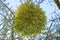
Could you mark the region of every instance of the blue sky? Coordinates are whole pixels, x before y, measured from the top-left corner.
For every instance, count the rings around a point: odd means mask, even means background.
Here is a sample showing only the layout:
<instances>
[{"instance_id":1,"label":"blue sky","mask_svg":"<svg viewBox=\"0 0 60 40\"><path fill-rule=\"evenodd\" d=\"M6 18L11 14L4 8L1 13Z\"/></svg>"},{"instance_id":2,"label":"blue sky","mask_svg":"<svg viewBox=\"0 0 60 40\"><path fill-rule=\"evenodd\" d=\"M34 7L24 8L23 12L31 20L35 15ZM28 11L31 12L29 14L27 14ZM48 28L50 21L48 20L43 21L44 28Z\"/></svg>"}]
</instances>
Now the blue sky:
<instances>
[{"instance_id":1,"label":"blue sky","mask_svg":"<svg viewBox=\"0 0 60 40\"><path fill-rule=\"evenodd\" d=\"M46 13L46 16L49 16L47 17L49 19L51 18L51 15L54 12L54 10L58 10L57 6L54 4L53 0L49 0L49 1L48 0L43 1L43 3L42 2L40 6L44 11ZM7 0L6 3L9 3L9 5L8 5L10 8L12 8L13 10L16 11L17 7L21 4L19 0ZM50 1L50 2L49 2Z\"/></svg>"}]
</instances>

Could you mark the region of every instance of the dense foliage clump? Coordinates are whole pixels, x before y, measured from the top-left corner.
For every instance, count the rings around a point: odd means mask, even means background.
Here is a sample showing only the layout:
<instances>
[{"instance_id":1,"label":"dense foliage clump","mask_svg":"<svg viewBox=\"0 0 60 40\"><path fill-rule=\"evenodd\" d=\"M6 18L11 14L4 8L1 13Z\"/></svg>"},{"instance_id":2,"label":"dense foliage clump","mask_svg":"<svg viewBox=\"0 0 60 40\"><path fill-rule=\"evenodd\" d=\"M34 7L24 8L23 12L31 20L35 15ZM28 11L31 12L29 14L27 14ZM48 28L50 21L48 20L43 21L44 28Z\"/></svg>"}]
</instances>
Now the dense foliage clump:
<instances>
[{"instance_id":1,"label":"dense foliage clump","mask_svg":"<svg viewBox=\"0 0 60 40\"><path fill-rule=\"evenodd\" d=\"M24 2L26 3L20 5L16 11L15 14L13 26L14 26L14 30L20 34L24 36L29 35L27 36L31 35L35 35L41 33L41 31L45 29L46 20L46 16L42 9L38 6L33 3L28 2Z\"/></svg>"}]
</instances>

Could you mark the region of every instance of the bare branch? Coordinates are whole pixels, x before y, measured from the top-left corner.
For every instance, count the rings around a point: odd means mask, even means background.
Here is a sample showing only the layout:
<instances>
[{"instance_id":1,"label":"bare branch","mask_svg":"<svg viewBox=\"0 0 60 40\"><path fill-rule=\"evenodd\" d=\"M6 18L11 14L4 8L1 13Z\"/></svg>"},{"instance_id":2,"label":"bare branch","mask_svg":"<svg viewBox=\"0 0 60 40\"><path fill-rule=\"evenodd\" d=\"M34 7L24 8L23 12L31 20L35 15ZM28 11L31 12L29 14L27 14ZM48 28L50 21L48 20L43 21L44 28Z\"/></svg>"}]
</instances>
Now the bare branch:
<instances>
[{"instance_id":1,"label":"bare branch","mask_svg":"<svg viewBox=\"0 0 60 40\"><path fill-rule=\"evenodd\" d=\"M45 40L49 40L50 35L48 33L50 33L50 28L51 28L54 21L52 21L50 25L47 33L47 36Z\"/></svg>"},{"instance_id":2,"label":"bare branch","mask_svg":"<svg viewBox=\"0 0 60 40\"><path fill-rule=\"evenodd\" d=\"M56 19L49 20L49 22L54 21L58 19L60 19L60 17L58 18L54 18Z\"/></svg>"},{"instance_id":3,"label":"bare branch","mask_svg":"<svg viewBox=\"0 0 60 40\"><path fill-rule=\"evenodd\" d=\"M55 3L58 7L60 10L60 4L59 0L54 0Z\"/></svg>"},{"instance_id":4,"label":"bare branch","mask_svg":"<svg viewBox=\"0 0 60 40\"><path fill-rule=\"evenodd\" d=\"M3 5L13 14L15 12L11 12L13 11L4 3L0 0Z\"/></svg>"}]
</instances>

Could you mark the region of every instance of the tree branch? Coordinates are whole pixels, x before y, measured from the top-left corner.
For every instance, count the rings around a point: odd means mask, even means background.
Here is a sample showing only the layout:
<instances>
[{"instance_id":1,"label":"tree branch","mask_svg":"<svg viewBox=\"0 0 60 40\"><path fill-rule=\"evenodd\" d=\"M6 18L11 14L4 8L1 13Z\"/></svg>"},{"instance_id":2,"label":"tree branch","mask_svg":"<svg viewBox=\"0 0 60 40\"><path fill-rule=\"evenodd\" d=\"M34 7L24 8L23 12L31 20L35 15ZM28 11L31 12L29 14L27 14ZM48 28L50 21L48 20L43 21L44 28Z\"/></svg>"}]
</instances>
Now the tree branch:
<instances>
[{"instance_id":1,"label":"tree branch","mask_svg":"<svg viewBox=\"0 0 60 40\"><path fill-rule=\"evenodd\" d=\"M58 7L60 10L60 4L59 0L54 0L55 3Z\"/></svg>"},{"instance_id":2,"label":"tree branch","mask_svg":"<svg viewBox=\"0 0 60 40\"><path fill-rule=\"evenodd\" d=\"M3 5L13 14L15 12L11 12L13 11L4 3L0 0Z\"/></svg>"},{"instance_id":3,"label":"tree branch","mask_svg":"<svg viewBox=\"0 0 60 40\"><path fill-rule=\"evenodd\" d=\"M50 28L51 28L54 21L52 21L50 25L47 33L47 38L46 36L45 40L49 40L50 34L49 36Z\"/></svg>"},{"instance_id":4,"label":"tree branch","mask_svg":"<svg viewBox=\"0 0 60 40\"><path fill-rule=\"evenodd\" d=\"M56 19L49 20L49 22L52 21L56 21L54 20L60 19L60 17L58 18L54 18Z\"/></svg>"},{"instance_id":5,"label":"tree branch","mask_svg":"<svg viewBox=\"0 0 60 40\"><path fill-rule=\"evenodd\" d=\"M14 18L14 12L4 3L0 0L3 5L11 12L11 15L12 13ZM14 30L12 25L11 37L11 40L14 40ZM3 15L2 14L2 16L3 16Z\"/></svg>"}]
</instances>

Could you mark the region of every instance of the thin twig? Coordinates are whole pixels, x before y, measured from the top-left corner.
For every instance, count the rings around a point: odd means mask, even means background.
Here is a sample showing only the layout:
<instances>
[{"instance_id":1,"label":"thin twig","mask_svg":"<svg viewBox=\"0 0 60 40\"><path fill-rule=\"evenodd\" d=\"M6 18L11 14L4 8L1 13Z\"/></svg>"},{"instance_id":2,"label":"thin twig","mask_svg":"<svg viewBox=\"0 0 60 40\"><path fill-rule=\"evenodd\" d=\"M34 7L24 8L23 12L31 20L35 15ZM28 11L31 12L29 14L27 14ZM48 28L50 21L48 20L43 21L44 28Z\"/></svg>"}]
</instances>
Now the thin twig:
<instances>
[{"instance_id":1,"label":"thin twig","mask_svg":"<svg viewBox=\"0 0 60 40\"><path fill-rule=\"evenodd\" d=\"M49 36L48 32L49 33L50 32L50 28L51 28L54 21L52 21L50 26L49 27L47 34L47 36L45 40L48 40Z\"/></svg>"},{"instance_id":2,"label":"thin twig","mask_svg":"<svg viewBox=\"0 0 60 40\"><path fill-rule=\"evenodd\" d=\"M3 5L13 14L15 12L11 12L13 11L4 3L0 0Z\"/></svg>"},{"instance_id":3,"label":"thin twig","mask_svg":"<svg viewBox=\"0 0 60 40\"><path fill-rule=\"evenodd\" d=\"M11 12L11 14L13 14L13 17L14 17L14 12L7 5L0 0L2 4ZM12 26L11 38L12 38L12 40L14 40L14 30ZM13 26L13 25L12 25Z\"/></svg>"},{"instance_id":4,"label":"thin twig","mask_svg":"<svg viewBox=\"0 0 60 40\"><path fill-rule=\"evenodd\" d=\"M54 21L58 19L60 19L60 17L58 18L54 18L56 19L49 20L49 22Z\"/></svg>"}]
</instances>

